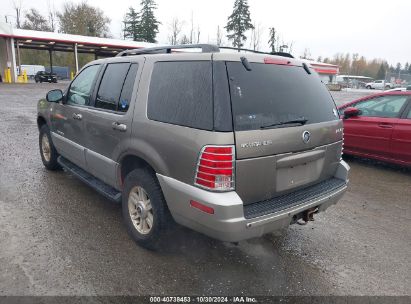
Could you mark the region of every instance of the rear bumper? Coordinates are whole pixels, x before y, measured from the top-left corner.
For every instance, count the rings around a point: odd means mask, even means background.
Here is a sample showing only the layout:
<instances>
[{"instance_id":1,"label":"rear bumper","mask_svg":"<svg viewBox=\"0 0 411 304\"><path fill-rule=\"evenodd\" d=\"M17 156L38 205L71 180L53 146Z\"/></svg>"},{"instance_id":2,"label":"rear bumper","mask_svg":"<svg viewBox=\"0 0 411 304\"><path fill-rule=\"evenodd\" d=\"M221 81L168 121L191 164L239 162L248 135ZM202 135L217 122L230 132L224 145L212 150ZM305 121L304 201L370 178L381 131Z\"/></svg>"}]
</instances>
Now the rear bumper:
<instances>
[{"instance_id":1,"label":"rear bumper","mask_svg":"<svg viewBox=\"0 0 411 304\"><path fill-rule=\"evenodd\" d=\"M213 193L181 182L171 178L157 174L159 180L171 213L174 218L178 223L217 239L224 241L234 242L261 236L268 233L287 227L293 221L293 216L313 207L318 207L320 212L325 210L330 206L336 203L343 195L347 188L349 166L343 161L341 161L334 177L346 182L341 186L330 192L305 201L301 204L262 216L247 219L244 214L244 206L242 200L235 191L223 193ZM214 209L214 215L205 213L190 206L190 200L195 200Z\"/></svg>"}]
</instances>

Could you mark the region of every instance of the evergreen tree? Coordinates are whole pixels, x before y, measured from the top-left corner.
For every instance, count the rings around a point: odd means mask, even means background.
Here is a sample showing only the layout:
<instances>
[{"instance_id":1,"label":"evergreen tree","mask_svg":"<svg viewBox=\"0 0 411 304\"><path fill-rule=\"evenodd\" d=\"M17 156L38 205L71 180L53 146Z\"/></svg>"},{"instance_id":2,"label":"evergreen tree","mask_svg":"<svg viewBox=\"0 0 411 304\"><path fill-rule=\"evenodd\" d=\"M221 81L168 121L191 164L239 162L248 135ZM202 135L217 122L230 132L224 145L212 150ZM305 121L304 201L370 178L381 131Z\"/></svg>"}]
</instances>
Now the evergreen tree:
<instances>
[{"instance_id":1,"label":"evergreen tree","mask_svg":"<svg viewBox=\"0 0 411 304\"><path fill-rule=\"evenodd\" d=\"M273 27L269 29L269 39L268 43L270 48L271 48L271 52L274 53L276 52L277 36L276 31L274 27Z\"/></svg>"},{"instance_id":2,"label":"evergreen tree","mask_svg":"<svg viewBox=\"0 0 411 304\"><path fill-rule=\"evenodd\" d=\"M156 18L154 14L154 10L155 10L157 6L154 0L142 0L141 2L140 21L139 31L141 40L142 41L153 43L157 42L156 40L156 36L158 32L158 26L160 23Z\"/></svg>"},{"instance_id":3,"label":"evergreen tree","mask_svg":"<svg viewBox=\"0 0 411 304\"><path fill-rule=\"evenodd\" d=\"M386 75L386 69L384 64L383 62L380 66L380 67L377 74L377 79L385 79Z\"/></svg>"},{"instance_id":4,"label":"evergreen tree","mask_svg":"<svg viewBox=\"0 0 411 304\"><path fill-rule=\"evenodd\" d=\"M233 12L228 18L228 22L225 28L229 34L227 36L228 39L232 41L233 46L239 49L244 45L244 42L248 39L245 35L246 31L254 28L253 23L252 25L250 14L248 2L247 0L235 0Z\"/></svg>"},{"instance_id":5,"label":"evergreen tree","mask_svg":"<svg viewBox=\"0 0 411 304\"><path fill-rule=\"evenodd\" d=\"M410 66L410 65L407 61L404 67L404 72L408 73Z\"/></svg>"},{"instance_id":6,"label":"evergreen tree","mask_svg":"<svg viewBox=\"0 0 411 304\"><path fill-rule=\"evenodd\" d=\"M138 41L140 39L139 34L140 33L139 26L140 24L139 15L133 7L130 7L128 12L126 14L124 21L124 29L123 31L124 39L129 38L130 38L134 41Z\"/></svg>"},{"instance_id":7,"label":"evergreen tree","mask_svg":"<svg viewBox=\"0 0 411 304\"><path fill-rule=\"evenodd\" d=\"M395 72L399 73L401 70L401 66L402 68L401 63L398 62L395 69Z\"/></svg>"}]
</instances>

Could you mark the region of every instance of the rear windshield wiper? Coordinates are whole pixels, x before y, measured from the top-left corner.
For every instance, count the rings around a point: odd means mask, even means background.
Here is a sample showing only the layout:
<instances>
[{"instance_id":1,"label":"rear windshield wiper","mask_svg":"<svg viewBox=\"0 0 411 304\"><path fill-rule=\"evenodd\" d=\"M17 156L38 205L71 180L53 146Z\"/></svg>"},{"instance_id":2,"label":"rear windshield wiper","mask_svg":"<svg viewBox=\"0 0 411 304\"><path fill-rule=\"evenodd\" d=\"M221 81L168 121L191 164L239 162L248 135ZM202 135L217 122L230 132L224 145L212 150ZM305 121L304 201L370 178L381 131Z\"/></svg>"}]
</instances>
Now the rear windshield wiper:
<instances>
[{"instance_id":1,"label":"rear windshield wiper","mask_svg":"<svg viewBox=\"0 0 411 304\"><path fill-rule=\"evenodd\" d=\"M304 118L300 118L298 119L291 120L287 121L284 121L267 125L264 125L259 128L261 129L278 128L283 126L294 125L304 125L307 123L308 119Z\"/></svg>"}]
</instances>

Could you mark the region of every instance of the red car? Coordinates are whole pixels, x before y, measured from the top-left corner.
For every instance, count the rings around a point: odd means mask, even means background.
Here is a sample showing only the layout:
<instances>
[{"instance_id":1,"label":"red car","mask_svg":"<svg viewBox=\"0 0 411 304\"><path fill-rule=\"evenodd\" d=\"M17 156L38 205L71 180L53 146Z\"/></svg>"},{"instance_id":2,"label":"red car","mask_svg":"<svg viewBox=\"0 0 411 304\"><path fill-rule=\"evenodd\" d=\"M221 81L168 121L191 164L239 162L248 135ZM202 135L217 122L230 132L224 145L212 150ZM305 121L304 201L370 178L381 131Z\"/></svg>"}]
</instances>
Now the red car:
<instances>
[{"instance_id":1,"label":"red car","mask_svg":"<svg viewBox=\"0 0 411 304\"><path fill-rule=\"evenodd\" d=\"M389 92L372 95L350 102L338 108L344 122L344 153L347 154L370 158L406 166L411 166L411 92Z\"/></svg>"}]
</instances>

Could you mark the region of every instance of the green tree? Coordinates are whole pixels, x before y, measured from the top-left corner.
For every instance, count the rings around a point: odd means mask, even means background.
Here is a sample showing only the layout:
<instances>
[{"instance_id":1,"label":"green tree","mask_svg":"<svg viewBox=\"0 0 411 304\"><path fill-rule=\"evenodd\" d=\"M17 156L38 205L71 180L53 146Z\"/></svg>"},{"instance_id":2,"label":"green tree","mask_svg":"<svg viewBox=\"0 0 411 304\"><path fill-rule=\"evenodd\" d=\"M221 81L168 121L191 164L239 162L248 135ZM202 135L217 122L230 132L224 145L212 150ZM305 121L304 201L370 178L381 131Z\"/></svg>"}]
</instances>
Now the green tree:
<instances>
[{"instance_id":1,"label":"green tree","mask_svg":"<svg viewBox=\"0 0 411 304\"><path fill-rule=\"evenodd\" d=\"M376 79L385 79L386 75L386 68L383 62L382 64L381 64L376 76Z\"/></svg>"},{"instance_id":2,"label":"green tree","mask_svg":"<svg viewBox=\"0 0 411 304\"><path fill-rule=\"evenodd\" d=\"M400 62L399 61L396 65L395 72L397 72L397 73L401 71L402 66Z\"/></svg>"},{"instance_id":3,"label":"green tree","mask_svg":"<svg viewBox=\"0 0 411 304\"><path fill-rule=\"evenodd\" d=\"M88 36L103 37L110 37L108 26L110 22L110 18L106 17L101 9L91 6L84 2L77 4L66 2L63 7L63 11L57 14L59 20L60 26L60 31L63 33L84 35Z\"/></svg>"},{"instance_id":4,"label":"green tree","mask_svg":"<svg viewBox=\"0 0 411 304\"><path fill-rule=\"evenodd\" d=\"M277 35L276 31L274 27L271 27L269 30L269 39L268 43L272 53L275 53L276 51Z\"/></svg>"},{"instance_id":5,"label":"green tree","mask_svg":"<svg viewBox=\"0 0 411 304\"><path fill-rule=\"evenodd\" d=\"M40 31L52 31L52 30L48 23L46 18L41 15L35 8L32 8L26 13L25 18L26 19L24 22L22 28L25 29Z\"/></svg>"},{"instance_id":6,"label":"green tree","mask_svg":"<svg viewBox=\"0 0 411 304\"><path fill-rule=\"evenodd\" d=\"M254 29L253 23L252 25L250 14L248 2L247 0L235 0L234 6L232 14L228 18L228 22L225 28L229 34L227 35L227 39L232 40L232 45L240 49L244 44L247 39L245 34L247 30Z\"/></svg>"},{"instance_id":7,"label":"green tree","mask_svg":"<svg viewBox=\"0 0 411 304\"><path fill-rule=\"evenodd\" d=\"M130 7L128 12L126 14L124 21L123 20L124 26L123 33L124 39L128 38L133 40L134 41L139 41L140 37L140 24L139 15L133 7Z\"/></svg>"},{"instance_id":8,"label":"green tree","mask_svg":"<svg viewBox=\"0 0 411 304\"><path fill-rule=\"evenodd\" d=\"M156 18L154 14L154 10L155 10L157 6L154 0L142 0L141 2L140 21L139 31L139 35L142 41L153 43L157 42L156 38L158 31L158 27L160 23Z\"/></svg>"}]
</instances>

